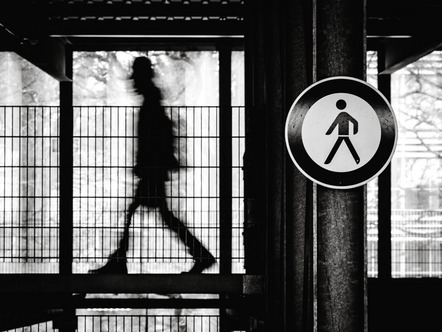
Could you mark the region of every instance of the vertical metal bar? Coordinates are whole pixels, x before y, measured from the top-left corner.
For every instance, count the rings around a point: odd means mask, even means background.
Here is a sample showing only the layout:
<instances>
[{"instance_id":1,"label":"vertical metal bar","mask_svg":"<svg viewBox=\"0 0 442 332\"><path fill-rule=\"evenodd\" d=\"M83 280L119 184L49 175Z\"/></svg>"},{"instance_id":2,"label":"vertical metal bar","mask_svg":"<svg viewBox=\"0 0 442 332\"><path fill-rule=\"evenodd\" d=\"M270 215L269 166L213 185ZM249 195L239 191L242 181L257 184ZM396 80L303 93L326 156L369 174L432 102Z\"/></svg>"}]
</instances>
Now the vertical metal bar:
<instances>
[{"instance_id":1,"label":"vertical metal bar","mask_svg":"<svg viewBox=\"0 0 442 332\"><path fill-rule=\"evenodd\" d=\"M60 147L59 151L60 165L60 201L59 236L60 274L72 274L73 244L73 105L72 82L64 81L60 83ZM72 77L72 52L66 52L66 71L69 77Z\"/></svg>"},{"instance_id":2,"label":"vertical metal bar","mask_svg":"<svg viewBox=\"0 0 442 332\"><path fill-rule=\"evenodd\" d=\"M9 162L5 160L7 158L3 158L3 162L0 164L0 168L3 178L1 193L0 194L2 198L3 204L0 208L2 209L2 213L1 217L6 223L7 219L7 208L6 203L7 201L6 196L7 190L6 186L7 170L7 166ZM0 148L3 144L2 156L6 156L8 143L6 128L7 120L6 111L6 107L0 107L0 111L2 111L3 126L0 126ZM8 230L6 226L2 233L3 240L3 244L0 249L3 254L0 258L5 259L6 263L8 261L8 257L6 255L6 250L9 246L7 236Z\"/></svg>"},{"instance_id":3,"label":"vertical metal bar","mask_svg":"<svg viewBox=\"0 0 442 332\"><path fill-rule=\"evenodd\" d=\"M232 249L232 120L231 97L231 45L223 43L219 49L219 82L220 128L220 274L230 274L232 269L231 267Z\"/></svg>"},{"instance_id":4,"label":"vertical metal bar","mask_svg":"<svg viewBox=\"0 0 442 332\"><path fill-rule=\"evenodd\" d=\"M28 235L27 214L26 208L27 206L27 200L26 198L28 185L27 172L27 135L24 135L25 129L28 133L27 119L26 117L28 113L28 107L20 107L16 109L19 111L18 122L18 133L17 133L19 140L19 173L20 185L18 189L19 191L19 200L18 204L19 218L18 220L19 224L19 232L20 236L18 241L19 245L20 255L19 253L20 262L25 262L28 256L27 239Z\"/></svg>"},{"instance_id":5,"label":"vertical metal bar","mask_svg":"<svg viewBox=\"0 0 442 332\"><path fill-rule=\"evenodd\" d=\"M256 318L255 325L268 331L285 331L286 321L286 297L285 260L286 246L285 239L286 233L285 220L285 158L284 141L281 137L285 114L282 104L285 96L282 85L281 66L281 27L285 22L280 22L281 1L256 0L252 2L246 2L247 16L246 51L245 57L246 65L246 152L244 162L244 169L246 216L245 231L246 267L248 273L263 273L266 277L265 311ZM258 323L265 319L265 327Z\"/></svg>"},{"instance_id":6,"label":"vertical metal bar","mask_svg":"<svg viewBox=\"0 0 442 332\"><path fill-rule=\"evenodd\" d=\"M318 259L317 278L318 332L344 332L367 331L366 274L366 256L365 185L354 189L338 190L317 186ZM366 47L366 5L365 0L343 0L338 2L334 0L316 0L317 30L316 40L317 46L317 71L318 79L334 76L344 75L364 79L365 75Z\"/></svg>"},{"instance_id":7,"label":"vertical metal bar","mask_svg":"<svg viewBox=\"0 0 442 332\"><path fill-rule=\"evenodd\" d=\"M313 183L300 173L290 160L289 156L285 154L286 160L285 198L286 202L286 280L286 300L285 304L287 314L285 330L290 331L312 332L314 327L313 270L314 257L313 253L314 239L314 188ZM313 5L311 1L296 0L294 1L281 1L279 28L281 36L281 46L282 68L281 79L284 85L284 99L283 110L287 113L295 99L309 84L313 83L313 11Z\"/></svg>"},{"instance_id":8,"label":"vertical metal bar","mask_svg":"<svg viewBox=\"0 0 442 332\"><path fill-rule=\"evenodd\" d=\"M392 277L391 228L391 166L389 165L378 178L378 279L388 279ZM378 76L378 90L390 101L391 99L391 74L383 74ZM378 72L382 72L385 68L385 49L378 50Z\"/></svg>"},{"instance_id":9,"label":"vertical metal bar","mask_svg":"<svg viewBox=\"0 0 442 332\"><path fill-rule=\"evenodd\" d=\"M265 151L265 137L263 133L265 128L264 107L264 66L263 27L264 14L262 0L256 0L252 2L245 1L246 11L246 19L245 58L245 130L246 136L244 160L244 209L245 213L244 222L245 268L248 274L264 274L265 270L266 249L265 234L265 216L266 212L265 195L259 194L264 192L265 182L265 168L266 164Z\"/></svg>"},{"instance_id":10,"label":"vertical metal bar","mask_svg":"<svg viewBox=\"0 0 442 332\"><path fill-rule=\"evenodd\" d=\"M287 309L287 229L286 170L286 155L283 130L286 113L284 106L285 92L283 72L283 55L284 43L280 23L282 12L282 1L263 1L263 5L260 20L263 25L261 38L263 38L264 70L263 84L265 93L263 102L264 114L265 145L266 149L265 156L265 192L267 196L265 201L266 207L266 238L268 247L266 248L267 264L266 268L267 290L266 299L268 308L266 314L270 316L266 323L266 331L286 331L288 314ZM258 146L259 151L263 148Z\"/></svg>"},{"instance_id":11,"label":"vertical metal bar","mask_svg":"<svg viewBox=\"0 0 442 332\"><path fill-rule=\"evenodd\" d=\"M220 107L219 112L220 124L220 200L220 274L231 274L232 270L232 173L232 118L231 95L231 45L224 41L219 47L219 101ZM220 309L220 331L225 332L230 331L225 309Z\"/></svg>"}]
</instances>

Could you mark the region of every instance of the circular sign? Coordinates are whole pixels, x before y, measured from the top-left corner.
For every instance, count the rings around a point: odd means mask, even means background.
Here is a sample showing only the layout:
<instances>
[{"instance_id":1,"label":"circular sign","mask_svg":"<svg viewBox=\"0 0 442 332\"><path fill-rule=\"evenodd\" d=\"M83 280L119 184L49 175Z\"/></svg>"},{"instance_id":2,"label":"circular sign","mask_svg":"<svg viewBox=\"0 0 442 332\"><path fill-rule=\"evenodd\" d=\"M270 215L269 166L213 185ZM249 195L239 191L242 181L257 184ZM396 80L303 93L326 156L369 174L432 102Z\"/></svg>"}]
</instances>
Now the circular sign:
<instances>
[{"instance_id":1,"label":"circular sign","mask_svg":"<svg viewBox=\"0 0 442 332\"><path fill-rule=\"evenodd\" d=\"M287 117L285 129L285 136L287 148L292 160L297 167L306 177L319 184L329 188L342 189L353 188L364 184L380 174L391 160L397 141L397 122L393 111L387 99L376 89L364 81L355 78L338 76L325 79L317 82L309 87L300 94L293 104Z\"/></svg>"}]
</instances>

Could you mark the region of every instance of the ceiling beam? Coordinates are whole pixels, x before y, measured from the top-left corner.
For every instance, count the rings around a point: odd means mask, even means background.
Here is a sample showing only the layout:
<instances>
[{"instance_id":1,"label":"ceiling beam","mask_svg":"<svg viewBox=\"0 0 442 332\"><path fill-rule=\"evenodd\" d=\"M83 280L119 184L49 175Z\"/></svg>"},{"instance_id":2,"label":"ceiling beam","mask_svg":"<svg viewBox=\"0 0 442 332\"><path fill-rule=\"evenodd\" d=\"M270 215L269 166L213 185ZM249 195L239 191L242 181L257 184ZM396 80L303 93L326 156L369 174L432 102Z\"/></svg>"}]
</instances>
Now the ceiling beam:
<instances>
[{"instance_id":1,"label":"ceiling beam","mask_svg":"<svg viewBox=\"0 0 442 332\"><path fill-rule=\"evenodd\" d=\"M148 4L138 3L133 3L128 4L122 3L109 3L111 4L97 2L93 3L78 2L66 3L55 2L45 7L48 17L124 17L122 16L133 17L143 16L150 17L209 17L239 17L243 18L245 14L244 6L240 3L231 3L227 4L215 3L206 4L200 3L191 3L187 4L179 3L170 3L166 4L160 3L152 3Z\"/></svg>"},{"instance_id":2,"label":"ceiling beam","mask_svg":"<svg viewBox=\"0 0 442 332\"><path fill-rule=\"evenodd\" d=\"M428 38L413 38L405 40L391 40L385 43L385 69L379 73L382 74L391 74L400 69L416 61L422 57L442 47L442 35L438 38L429 40Z\"/></svg>"},{"instance_id":3,"label":"ceiling beam","mask_svg":"<svg viewBox=\"0 0 442 332\"><path fill-rule=\"evenodd\" d=\"M34 41L46 35L46 29L47 17L43 5L37 5L31 0L17 0L15 1L0 1L0 25L11 32L16 36L24 40Z\"/></svg>"},{"instance_id":4,"label":"ceiling beam","mask_svg":"<svg viewBox=\"0 0 442 332\"><path fill-rule=\"evenodd\" d=\"M74 51L131 51L150 51L154 50L193 51L213 51L217 50L217 43L225 38L212 38L209 36L194 37L174 36L169 36L166 38L163 36L154 36L152 37L137 37L133 38L123 37L104 37L100 38L78 37L70 37L69 40L72 44L71 49ZM244 50L244 36L237 38L227 38L233 50Z\"/></svg>"},{"instance_id":5,"label":"ceiling beam","mask_svg":"<svg viewBox=\"0 0 442 332\"><path fill-rule=\"evenodd\" d=\"M236 20L226 20L222 21L202 20L188 21L184 20L157 20L153 21L149 20L108 20L98 21L94 20L72 21L58 21L51 24L48 32L50 36L83 37L141 37L164 36L243 36L245 28L244 21Z\"/></svg>"},{"instance_id":6,"label":"ceiling beam","mask_svg":"<svg viewBox=\"0 0 442 332\"><path fill-rule=\"evenodd\" d=\"M19 55L59 81L69 81L72 79L66 76L65 65L65 41L60 38L45 38L34 43L30 43L28 40L24 40L15 35L10 31L0 26L0 50L14 52Z\"/></svg>"},{"instance_id":7,"label":"ceiling beam","mask_svg":"<svg viewBox=\"0 0 442 332\"><path fill-rule=\"evenodd\" d=\"M66 73L66 45L69 43L63 38L46 38L41 40L35 45L37 56L33 63L40 68L53 77L59 81L72 81L72 77L69 77Z\"/></svg>"}]
</instances>

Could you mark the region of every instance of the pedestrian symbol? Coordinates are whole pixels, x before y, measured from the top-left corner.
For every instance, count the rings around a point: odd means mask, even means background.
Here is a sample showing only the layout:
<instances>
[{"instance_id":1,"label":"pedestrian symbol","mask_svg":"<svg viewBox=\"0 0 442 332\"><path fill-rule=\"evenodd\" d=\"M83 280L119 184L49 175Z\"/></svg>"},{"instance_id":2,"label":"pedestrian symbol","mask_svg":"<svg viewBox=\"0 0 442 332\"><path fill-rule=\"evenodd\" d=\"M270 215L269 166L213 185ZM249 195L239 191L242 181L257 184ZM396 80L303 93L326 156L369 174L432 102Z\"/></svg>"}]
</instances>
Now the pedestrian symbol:
<instances>
[{"instance_id":1,"label":"pedestrian symbol","mask_svg":"<svg viewBox=\"0 0 442 332\"><path fill-rule=\"evenodd\" d=\"M360 162L360 158L350 140L349 135L349 124L352 123L353 125L353 135L357 134L358 130L358 121L353 118L352 116L345 112L338 113L338 115L328 130L327 129L326 135L330 135L334 130L337 126L339 135L337 140L332 149L325 162L325 164L329 164L332 160L342 142L345 142L349 149L354 159L357 164ZM346 107L346 103L343 99L339 99L336 104L337 108L341 110Z\"/></svg>"},{"instance_id":2,"label":"pedestrian symbol","mask_svg":"<svg viewBox=\"0 0 442 332\"><path fill-rule=\"evenodd\" d=\"M371 160L379 147L381 134L381 127L376 113L369 104L359 97L346 93L333 93L320 99L311 106L304 119L301 134L302 144L308 155L317 165L330 171L343 173L357 170Z\"/></svg>"},{"instance_id":3,"label":"pedestrian symbol","mask_svg":"<svg viewBox=\"0 0 442 332\"><path fill-rule=\"evenodd\" d=\"M351 188L364 184L379 174L387 165L391 159L397 141L396 120L390 105L383 95L370 85L363 81L349 77L332 77L318 82L306 89L294 102L287 117L286 126L286 142L289 154L294 163L302 173L315 182L328 187L340 189Z\"/></svg>"}]
</instances>

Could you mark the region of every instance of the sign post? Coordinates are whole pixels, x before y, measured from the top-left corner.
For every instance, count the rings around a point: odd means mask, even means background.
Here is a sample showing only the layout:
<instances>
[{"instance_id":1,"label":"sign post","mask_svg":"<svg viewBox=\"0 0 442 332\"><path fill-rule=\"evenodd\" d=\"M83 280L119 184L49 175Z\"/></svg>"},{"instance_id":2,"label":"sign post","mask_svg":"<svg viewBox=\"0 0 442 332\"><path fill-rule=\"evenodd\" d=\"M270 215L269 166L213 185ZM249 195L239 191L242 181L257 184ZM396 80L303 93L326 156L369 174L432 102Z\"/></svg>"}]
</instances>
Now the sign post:
<instances>
[{"instance_id":1,"label":"sign post","mask_svg":"<svg viewBox=\"0 0 442 332\"><path fill-rule=\"evenodd\" d=\"M362 186L380 174L389 164L397 144L397 122L389 102L378 90L361 80L352 77L334 76L319 81L304 90L294 102L286 119L285 134L286 145L292 161L305 176L317 184L317 323L319 332L349 331L367 331L366 316L367 305L366 301L365 218L364 195Z\"/></svg>"}]
</instances>

